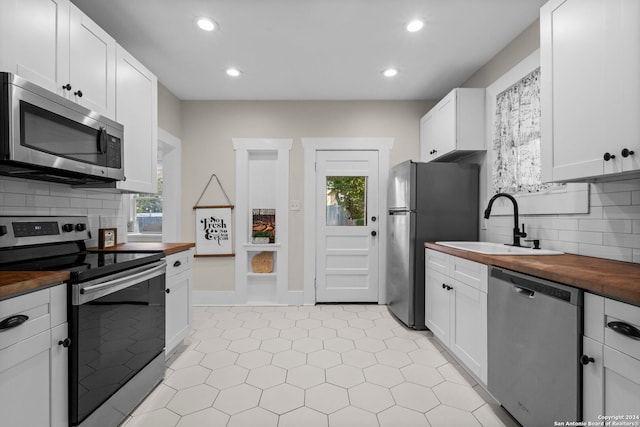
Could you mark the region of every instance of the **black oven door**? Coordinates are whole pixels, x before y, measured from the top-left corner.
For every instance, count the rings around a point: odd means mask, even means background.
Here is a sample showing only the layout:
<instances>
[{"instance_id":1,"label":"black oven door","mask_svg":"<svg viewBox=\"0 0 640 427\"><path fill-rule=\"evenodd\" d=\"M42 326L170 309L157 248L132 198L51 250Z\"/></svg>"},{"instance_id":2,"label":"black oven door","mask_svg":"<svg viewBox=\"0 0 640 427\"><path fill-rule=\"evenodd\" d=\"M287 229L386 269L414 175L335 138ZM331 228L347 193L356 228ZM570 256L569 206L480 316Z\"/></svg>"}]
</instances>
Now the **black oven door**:
<instances>
[{"instance_id":1,"label":"black oven door","mask_svg":"<svg viewBox=\"0 0 640 427\"><path fill-rule=\"evenodd\" d=\"M71 347L69 366L70 378L70 422L72 426L79 425L148 364L160 354L164 352L165 340L165 261L122 272L102 279L72 286L71 319L70 323Z\"/></svg>"}]
</instances>

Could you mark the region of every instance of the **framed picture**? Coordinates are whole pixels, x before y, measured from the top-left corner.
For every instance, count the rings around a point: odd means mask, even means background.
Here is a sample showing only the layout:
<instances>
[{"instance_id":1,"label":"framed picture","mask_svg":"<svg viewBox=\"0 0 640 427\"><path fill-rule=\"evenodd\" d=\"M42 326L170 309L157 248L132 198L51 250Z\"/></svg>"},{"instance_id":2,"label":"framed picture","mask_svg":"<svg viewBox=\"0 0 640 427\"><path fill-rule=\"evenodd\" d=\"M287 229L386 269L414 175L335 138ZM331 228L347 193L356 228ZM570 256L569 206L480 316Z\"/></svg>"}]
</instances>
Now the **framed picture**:
<instances>
[{"instance_id":1,"label":"framed picture","mask_svg":"<svg viewBox=\"0 0 640 427\"><path fill-rule=\"evenodd\" d=\"M194 207L196 215L195 221L196 239L196 255L200 255L221 256L233 254L231 226L232 216L232 206L202 206L204 207Z\"/></svg>"},{"instance_id":2,"label":"framed picture","mask_svg":"<svg viewBox=\"0 0 640 427\"><path fill-rule=\"evenodd\" d=\"M99 231L98 248L103 249L113 247L117 245L117 228L100 228Z\"/></svg>"}]
</instances>

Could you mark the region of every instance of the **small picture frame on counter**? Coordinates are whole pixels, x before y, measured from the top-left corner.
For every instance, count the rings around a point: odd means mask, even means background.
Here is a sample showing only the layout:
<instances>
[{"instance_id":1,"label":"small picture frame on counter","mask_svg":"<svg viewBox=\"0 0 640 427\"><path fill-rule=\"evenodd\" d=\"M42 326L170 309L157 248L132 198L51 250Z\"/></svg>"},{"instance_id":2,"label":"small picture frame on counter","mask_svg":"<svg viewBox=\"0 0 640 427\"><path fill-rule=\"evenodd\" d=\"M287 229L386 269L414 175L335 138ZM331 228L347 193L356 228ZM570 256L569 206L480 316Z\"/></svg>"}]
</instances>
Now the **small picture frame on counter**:
<instances>
[{"instance_id":1,"label":"small picture frame on counter","mask_svg":"<svg viewBox=\"0 0 640 427\"><path fill-rule=\"evenodd\" d=\"M100 228L99 231L98 245L99 249L103 249L113 247L117 245L117 228Z\"/></svg>"}]
</instances>

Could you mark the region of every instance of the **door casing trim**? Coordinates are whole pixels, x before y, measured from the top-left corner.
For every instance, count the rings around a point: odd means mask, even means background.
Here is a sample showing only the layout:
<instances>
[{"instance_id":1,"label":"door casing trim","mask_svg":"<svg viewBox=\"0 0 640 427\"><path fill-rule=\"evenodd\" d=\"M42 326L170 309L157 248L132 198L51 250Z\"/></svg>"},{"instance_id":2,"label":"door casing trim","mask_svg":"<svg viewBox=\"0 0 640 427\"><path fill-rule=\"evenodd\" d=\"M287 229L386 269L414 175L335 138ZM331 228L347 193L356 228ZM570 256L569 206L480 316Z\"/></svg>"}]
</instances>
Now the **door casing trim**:
<instances>
[{"instance_id":1,"label":"door casing trim","mask_svg":"<svg viewBox=\"0 0 640 427\"><path fill-rule=\"evenodd\" d=\"M315 164L317 151L361 151L365 150L378 152L379 184L378 198L379 208L379 254L380 258L379 273L378 304L386 304L386 286L384 278L386 277L386 218L386 210L387 202L386 198L389 169L389 155L395 139L391 137L346 137L310 138L306 137L301 139L304 152L304 199L303 203L304 221L304 304L313 306L316 302L315 286L316 268L316 208L315 204L316 198L315 183L316 175Z\"/></svg>"}]
</instances>

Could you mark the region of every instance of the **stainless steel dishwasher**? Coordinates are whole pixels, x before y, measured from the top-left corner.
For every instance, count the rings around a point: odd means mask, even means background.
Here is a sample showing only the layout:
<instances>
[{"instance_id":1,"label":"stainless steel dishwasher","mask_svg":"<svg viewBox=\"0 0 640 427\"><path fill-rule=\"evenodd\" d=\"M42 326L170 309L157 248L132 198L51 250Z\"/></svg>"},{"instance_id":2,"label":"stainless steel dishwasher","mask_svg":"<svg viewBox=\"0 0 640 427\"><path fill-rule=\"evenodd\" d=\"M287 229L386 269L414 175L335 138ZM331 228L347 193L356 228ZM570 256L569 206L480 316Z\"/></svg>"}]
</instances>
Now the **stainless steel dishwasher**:
<instances>
[{"instance_id":1,"label":"stainless steel dishwasher","mask_svg":"<svg viewBox=\"0 0 640 427\"><path fill-rule=\"evenodd\" d=\"M561 422L581 420L581 371L579 362L582 330L582 293L579 289L500 268L491 267L488 294L488 390L512 416L525 427L553 426L555 421Z\"/></svg>"}]
</instances>

